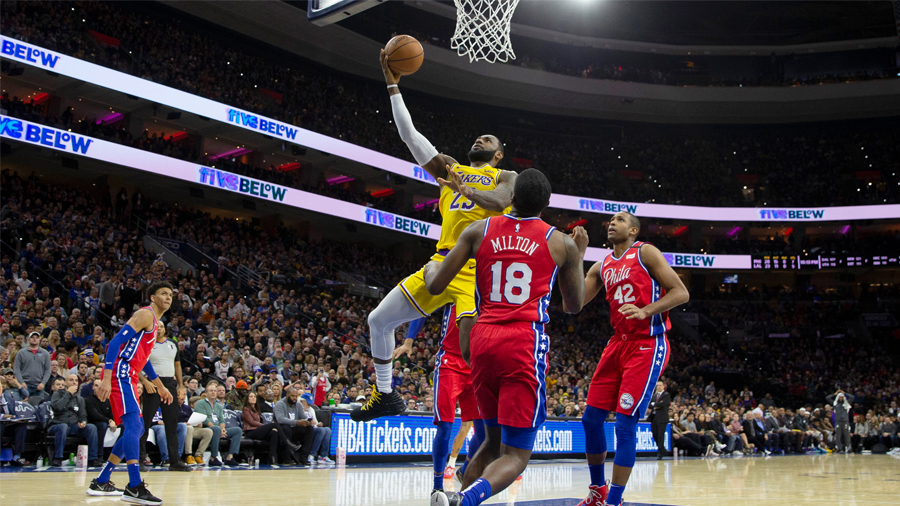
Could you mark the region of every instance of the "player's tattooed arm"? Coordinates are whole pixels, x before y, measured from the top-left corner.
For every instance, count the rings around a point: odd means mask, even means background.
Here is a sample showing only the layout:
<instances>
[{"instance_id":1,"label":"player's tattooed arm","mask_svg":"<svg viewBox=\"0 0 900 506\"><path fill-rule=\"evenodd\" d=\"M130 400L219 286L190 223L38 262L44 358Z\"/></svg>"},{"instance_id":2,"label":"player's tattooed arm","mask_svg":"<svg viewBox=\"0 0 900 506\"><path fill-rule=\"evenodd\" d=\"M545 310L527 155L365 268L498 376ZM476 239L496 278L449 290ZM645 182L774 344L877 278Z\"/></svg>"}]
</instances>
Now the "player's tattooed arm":
<instances>
[{"instance_id":1,"label":"player's tattooed arm","mask_svg":"<svg viewBox=\"0 0 900 506\"><path fill-rule=\"evenodd\" d=\"M460 194L483 209L496 212L502 212L511 205L512 201L513 191L517 174L515 171L501 171L498 177L496 189L485 191L477 190L466 185L462 181L461 177L456 173L449 170L451 166L447 165L447 170L450 179L446 180L442 178L437 181L442 186L448 186L455 192Z\"/></svg>"},{"instance_id":2,"label":"player's tattooed arm","mask_svg":"<svg viewBox=\"0 0 900 506\"><path fill-rule=\"evenodd\" d=\"M689 293L682 281L665 259L659 249L652 245L646 244L640 247L641 262L647 267L650 274L666 291L666 295L659 300L643 308L639 308L632 304L626 304L620 307L619 312L628 315L627 319L643 319L672 309L689 301Z\"/></svg>"},{"instance_id":3,"label":"player's tattooed arm","mask_svg":"<svg viewBox=\"0 0 900 506\"><path fill-rule=\"evenodd\" d=\"M483 219L472 223L463 231L456 244L446 256L442 262L431 261L424 267L424 276L426 288L431 295L440 295L460 271L467 263L470 257L474 256L480 246L485 225Z\"/></svg>"}]
</instances>

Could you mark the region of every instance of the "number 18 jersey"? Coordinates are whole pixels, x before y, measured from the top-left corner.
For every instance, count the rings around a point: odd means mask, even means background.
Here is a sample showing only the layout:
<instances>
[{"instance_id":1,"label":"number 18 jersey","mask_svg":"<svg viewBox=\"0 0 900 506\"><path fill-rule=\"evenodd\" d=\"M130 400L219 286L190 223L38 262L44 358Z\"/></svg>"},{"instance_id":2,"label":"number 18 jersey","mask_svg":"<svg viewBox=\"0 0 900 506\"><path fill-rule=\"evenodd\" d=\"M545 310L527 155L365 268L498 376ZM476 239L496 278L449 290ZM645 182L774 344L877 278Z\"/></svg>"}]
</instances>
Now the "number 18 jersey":
<instances>
[{"instance_id":1,"label":"number 18 jersey","mask_svg":"<svg viewBox=\"0 0 900 506\"><path fill-rule=\"evenodd\" d=\"M663 333L672 328L666 311L643 320L629 318L618 311L624 304L631 304L641 308L658 301L666 292L651 275L640 259L640 249L644 242L638 240L618 259L611 252L604 261L601 270L601 275L606 291L606 298L610 305L611 322L617 335L653 337Z\"/></svg>"},{"instance_id":2,"label":"number 18 jersey","mask_svg":"<svg viewBox=\"0 0 900 506\"><path fill-rule=\"evenodd\" d=\"M548 240L555 228L542 221L539 217L519 218L507 214L486 219L481 245L475 256L476 264L476 288L475 297L478 310L478 324L489 324L498 325L516 322L534 322L544 324L549 322L548 309L551 291L557 276L558 268L550 253Z\"/></svg>"}]
</instances>

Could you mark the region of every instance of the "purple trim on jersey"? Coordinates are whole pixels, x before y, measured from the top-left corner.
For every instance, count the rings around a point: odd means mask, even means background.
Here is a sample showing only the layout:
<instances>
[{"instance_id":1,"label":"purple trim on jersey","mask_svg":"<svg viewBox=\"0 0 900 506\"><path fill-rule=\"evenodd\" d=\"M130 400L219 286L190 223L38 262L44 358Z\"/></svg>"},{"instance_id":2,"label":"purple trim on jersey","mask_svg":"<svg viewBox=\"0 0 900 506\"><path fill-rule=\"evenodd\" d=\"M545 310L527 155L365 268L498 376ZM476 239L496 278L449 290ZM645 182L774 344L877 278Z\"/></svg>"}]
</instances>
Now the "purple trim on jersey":
<instances>
[{"instance_id":1,"label":"purple trim on jersey","mask_svg":"<svg viewBox=\"0 0 900 506\"><path fill-rule=\"evenodd\" d=\"M441 336L439 344L439 350L435 357L435 364L433 386L434 423L446 421L442 420L438 402L440 374L440 367L442 359L446 352L443 347L444 339L445 341L449 328L451 311L452 305L445 306L441 329Z\"/></svg>"}]
</instances>

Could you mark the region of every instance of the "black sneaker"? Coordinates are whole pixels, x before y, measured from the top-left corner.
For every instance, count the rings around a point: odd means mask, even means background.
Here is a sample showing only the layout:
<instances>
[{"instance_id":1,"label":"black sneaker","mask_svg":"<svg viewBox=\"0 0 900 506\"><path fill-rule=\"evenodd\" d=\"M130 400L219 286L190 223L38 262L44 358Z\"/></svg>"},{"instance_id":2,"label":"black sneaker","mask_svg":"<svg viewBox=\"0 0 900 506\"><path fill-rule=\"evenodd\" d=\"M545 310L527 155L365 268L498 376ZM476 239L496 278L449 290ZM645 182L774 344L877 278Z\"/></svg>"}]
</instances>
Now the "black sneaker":
<instances>
[{"instance_id":1,"label":"black sneaker","mask_svg":"<svg viewBox=\"0 0 900 506\"><path fill-rule=\"evenodd\" d=\"M369 421L380 417L387 416L404 415L407 411L401 396L397 390L393 389L390 393L384 394L378 391L376 387L373 391L370 399L364 406L355 409L351 412L350 416L353 421Z\"/></svg>"},{"instance_id":2,"label":"black sneaker","mask_svg":"<svg viewBox=\"0 0 900 506\"><path fill-rule=\"evenodd\" d=\"M133 488L126 487L121 498L122 501L135 504L156 506L162 504L162 500L154 496L147 490L145 481Z\"/></svg>"},{"instance_id":3,"label":"black sneaker","mask_svg":"<svg viewBox=\"0 0 900 506\"><path fill-rule=\"evenodd\" d=\"M119 496L123 495L124 491L115 487L115 484L111 481L101 484L97 480L95 477L92 481L87 491L86 490L87 495L96 496Z\"/></svg>"},{"instance_id":4,"label":"black sneaker","mask_svg":"<svg viewBox=\"0 0 900 506\"><path fill-rule=\"evenodd\" d=\"M217 457L214 457L209 460L208 465L210 467L219 467L223 466L223 464L221 460Z\"/></svg>"},{"instance_id":5,"label":"black sneaker","mask_svg":"<svg viewBox=\"0 0 900 506\"><path fill-rule=\"evenodd\" d=\"M224 466L229 467L237 467L240 465L236 460L232 458L233 459L226 459L224 462Z\"/></svg>"},{"instance_id":6,"label":"black sneaker","mask_svg":"<svg viewBox=\"0 0 900 506\"><path fill-rule=\"evenodd\" d=\"M172 462L169 467L169 471L177 471L188 472L192 471L192 468L186 465L180 461Z\"/></svg>"},{"instance_id":7,"label":"black sneaker","mask_svg":"<svg viewBox=\"0 0 900 506\"><path fill-rule=\"evenodd\" d=\"M435 490L432 494L430 504L432 506L461 506L463 503L463 499L462 495L456 492L447 492L440 490Z\"/></svg>"},{"instance_id":8,"label":"black sneaker","mask_svg":"<svg viewBox=\"0 0 900 506\"><path fill-rule=\"evenodd\" d=\"M54 458L50 460L49 465L51 467L61 467L62 465L62 460L58 458Z\"/></svg>"}]
</instances>

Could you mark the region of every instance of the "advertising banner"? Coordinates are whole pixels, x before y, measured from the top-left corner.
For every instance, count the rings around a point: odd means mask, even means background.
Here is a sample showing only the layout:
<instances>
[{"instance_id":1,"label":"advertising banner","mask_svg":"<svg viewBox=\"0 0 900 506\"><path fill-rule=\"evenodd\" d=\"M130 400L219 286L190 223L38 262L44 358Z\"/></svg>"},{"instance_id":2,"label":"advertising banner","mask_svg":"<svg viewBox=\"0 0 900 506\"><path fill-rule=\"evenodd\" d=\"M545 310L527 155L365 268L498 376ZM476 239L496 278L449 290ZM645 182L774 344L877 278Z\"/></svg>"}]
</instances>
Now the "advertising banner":
<instances>
[{"instance_id":1,"label":"advertising banner","mask_svg":"<svg viewBox=\"0 0 900 506\"><path fill-rule=\"evenodd\" d=\"M8 37L0 35L0 56L19 63L46 70L225 123L328 153L432 185L438 184L423 168L412 163L363 147L172 88ZM882 205L806 208L727 208L610 201L580 196L553 194L549 207L611 215L620 211L627 211L639 217L647 217L707 221L752 222L813 222L888 219L900 218L900 205ZM62 143L61 139L47 140Z\"/></svg>"},{"instance_id":2,"label":"advertising banner","mask_svg":"<svg viewBox=\"0 0 900 506\"><path fill-rule=\"evenodd\" d=\"M378 455L430 455L436 429L431 416L398 416L381 418L368 422L353 422L347 413L333 412L332 417L331 453L337 455L337 448L345 448L347 456ZM548 419L538 431L533 453L544 454L585 453L585 433L580 419L563 420L559 419ZM657 452L657 447L652 436L650 423L639 423L637 433L637 452ZM615 423L607 422L604 427L609 451L616 451ZM460 454L466 454L474 431L470 430ZM671 449L671 427L668 427L666 437L666 448ZM461 422L458 418L452 427L451 434L458 434Z\"/></svg>"}]
</instances>

